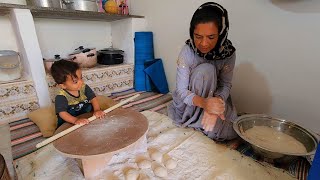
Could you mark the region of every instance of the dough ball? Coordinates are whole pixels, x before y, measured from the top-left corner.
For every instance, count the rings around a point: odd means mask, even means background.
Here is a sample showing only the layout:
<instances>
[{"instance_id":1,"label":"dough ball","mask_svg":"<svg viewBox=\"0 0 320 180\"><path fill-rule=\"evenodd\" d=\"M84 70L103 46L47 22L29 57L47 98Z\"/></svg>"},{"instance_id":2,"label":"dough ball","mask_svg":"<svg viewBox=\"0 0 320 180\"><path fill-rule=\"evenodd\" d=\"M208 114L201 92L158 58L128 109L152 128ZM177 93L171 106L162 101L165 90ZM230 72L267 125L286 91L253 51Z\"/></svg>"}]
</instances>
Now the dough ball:
<instances>
[{"instance_id":1,"label":"dough ball","mask_svg":"<svg viewBox=\"0 0 320 180\"><path fill-rule=\"evenodd\" d=\"M139 168L144 169L150 168L151 166L151 162L147 160L143 160L139 162L137 163L139 164L137 164Z\"/></svg>"},{"instance_id":2,"label":"dough ball","mask_svg":"<svg viewBox=\"0 0 320 180\"><path fill-rule=\"evenodd\" d=\"M138 171L134 169L129 169L131 170L128 170L125 177L127 177L124 179L129 180L137 180L139 176L139 172Z\"/></svg>"},{"instance_id":3,"label":"dough ball","mask_svg":"<svg viewBox=\"0 0 320 180\"><path fill-rule=\"evenodd\" d=\"M147 175L143 174L140 174L139 176L139 180L150 180L150 179Z\"/></svg>"},{"instance_id":4,"label":"dough ball","mask_svg":"<svg viewBox=\"0 0 320 180\"><path fill-rule=\"evenodd\" d=\"M171 169L172 169L176 168L177 164L177 162L173 159L168 159L164 164L166 168Z\"/></svg>"},{"instance_id":5,"label":"dough ball","mask_svg":"<svg viewBox=\"0 0 320 180\"><path fill-rule=\"evenodd\" d=\"M151 159L156 161L160 163L162 162L162 154L159 152L155 152L151 154Z\"/></svg>"},{"instance_id":6,"label":"dough ball","mask_svg":"<svg viewBox=\"0 0 320 180\"><path fill-rule=\"evenodd\" d=\"M154 173L156 176L164 178L167 177L167 169L161 166L159 166L154 169Z\"/></svg>"}]
</instances>

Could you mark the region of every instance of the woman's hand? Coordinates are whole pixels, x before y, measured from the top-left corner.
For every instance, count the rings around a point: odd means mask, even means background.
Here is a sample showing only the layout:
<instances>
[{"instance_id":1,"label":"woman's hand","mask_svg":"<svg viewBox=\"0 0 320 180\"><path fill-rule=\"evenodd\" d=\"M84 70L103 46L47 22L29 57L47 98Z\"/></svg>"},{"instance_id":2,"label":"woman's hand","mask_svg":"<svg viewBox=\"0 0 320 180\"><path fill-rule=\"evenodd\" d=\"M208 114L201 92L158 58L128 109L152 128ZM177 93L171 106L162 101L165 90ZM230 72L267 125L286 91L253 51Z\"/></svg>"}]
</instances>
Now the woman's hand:
<instances>
[{"instance_id":1,"label":"woman's hand","mask_svg":"<svg viewBox=\"0 0 320 180\"><path fill-rule=\"evenodd\" d=\"M96 111L92 114L95 116L97 116L95 117L100 119L104 117L105 115L104 111L98 110L99 111Z\"/></svg>"},{"instance_id":2,"label":"woman's hand","mask_svg":"<svg viewBox=\"0 0 320 180\"><path fill-rule=\"evenodd\" d=\"M225 104L223 100L221 98L217 97L209 97L211 98L206 98L205 101L204 110L211 114L213 114L220 115L224 113L225 109Z\"/></svg>"},{"instance_id":3,"label":"woman's hand","mask_svg":"<svg viewBox=\"0 0 320 180\"><path fill-rule=\"evenodd\" d=\"M212 131L215 125L218 118L218 115L214 114L209 114L208 112L204 111L204 114L202 118L201 124L203 128L206 132Z\"/></svg>"},{"instance_id":4,"label":"woman's hand","mask_svg":"<svg viewBox=\"0 0 320 180\"><path fill-rule=\"evenodd\" d=\"M87 119L77 119L74 123L74 124L79 125L84 125L89 123L90 121Z\"/></svg>"},{"instance_id":5,"label":"woman's hand","mask_svg":"<svg viewBox=\"0 0 320 180\"><path fill-rule=\"evenodd\" d=\"M219 117L223 120L225 120L224 114L219 115L213 114L207 113L209 112L204 111L204 114L202 118L201 125L202 125L204 130L208 132L213 130L214 127Z\"/></svg>"}]
</instances>

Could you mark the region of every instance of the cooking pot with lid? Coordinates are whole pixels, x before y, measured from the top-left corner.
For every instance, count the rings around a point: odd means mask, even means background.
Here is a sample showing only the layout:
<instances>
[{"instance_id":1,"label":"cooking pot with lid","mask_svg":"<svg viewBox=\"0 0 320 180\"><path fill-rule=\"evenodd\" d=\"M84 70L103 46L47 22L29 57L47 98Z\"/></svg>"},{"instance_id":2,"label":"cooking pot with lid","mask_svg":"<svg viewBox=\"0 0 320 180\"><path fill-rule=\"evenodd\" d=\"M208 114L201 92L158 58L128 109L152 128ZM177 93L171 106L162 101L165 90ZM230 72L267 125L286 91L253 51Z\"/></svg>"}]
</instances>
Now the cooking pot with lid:
<instances>
[{"instance_id":1,"label":"cooking pot with lid","mask_svg":"<svg viewBox=\"0 0 320 180\"><path fill-rule=\"evenodd\" d=\"M69 54L71 60L78 63L82 68L90 68L96 66L97 62L97 53L95 48L85 48L82 46L78 47L80 48L75 49L75 50L73 53Z\"/></svg>"},{"instance_id":2,"label":"cooking pot with lid","mask_svg":"<svg viewBox=\"0 0 320 180\"><path fill-rule=\"evenodd\" d=\"M45 68L45 70L48 74L49 73L51 69L51 65L52 66L54 62L61 60L61 59L60 55L55 55L53 59L43 59L44 64Z\"/></svg>"},{"instance_id":3,"label":"cooking pot with lid","mask_svg":"<svg viewBox=\"0 0 320 180\"><path fill-rule=\"evenodd\" d=\"M123 63L124 59L124 51L119 49L111 48L108 48L100 50L99 49L97 59L99 64L108 65L120 64Z\"/></svg>"},{"instance_id":4,"label":"cooking pot with lid","mask_svg":"<svg viewBox=\"0 0 320 180\"><path fill-rule=\"evenodd\" d=\"M0 81L6 82L9 81L15 80L21 78L22 72L21 61L20 63L19 55L17 52L10 50L0 50Z\"/></svg>"}]
</instances>

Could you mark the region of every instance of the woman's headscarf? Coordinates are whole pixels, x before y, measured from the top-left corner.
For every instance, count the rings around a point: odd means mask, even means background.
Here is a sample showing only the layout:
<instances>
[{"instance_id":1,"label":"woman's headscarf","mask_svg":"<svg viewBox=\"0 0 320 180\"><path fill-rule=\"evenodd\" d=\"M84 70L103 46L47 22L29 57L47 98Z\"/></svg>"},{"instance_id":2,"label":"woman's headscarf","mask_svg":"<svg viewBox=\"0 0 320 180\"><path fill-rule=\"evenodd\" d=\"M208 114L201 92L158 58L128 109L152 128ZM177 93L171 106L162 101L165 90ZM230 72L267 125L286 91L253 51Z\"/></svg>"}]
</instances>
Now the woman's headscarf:
<instances>
[{"instance_id":1,"label":"woman's headscarf","mask_svg":"<svg viewBox=\"0 0 320 180\"><path fill-rule=\"evenodd\" d=\"M216 3L212 2L207 2L202 5L197 9L193 15L190 25L190 39L186 41L187 46L188 45L201 57L208 60L217 60L224 59L228 57L232 56L236 49L232 45L231 41L227 39L229 27L229 23L227 10L225 9L220 5ZM214 18L219 18L217 19L212 19L218 22L219 35L217 43L215 47L209 52L205 54L198 50L195 45L194 42L193 36L195 25L197 25L193 23L207 23L205 22L195 22L202 16L210 16L212 13L216 15L211 17Z\"/></svg>"}]
</instances>

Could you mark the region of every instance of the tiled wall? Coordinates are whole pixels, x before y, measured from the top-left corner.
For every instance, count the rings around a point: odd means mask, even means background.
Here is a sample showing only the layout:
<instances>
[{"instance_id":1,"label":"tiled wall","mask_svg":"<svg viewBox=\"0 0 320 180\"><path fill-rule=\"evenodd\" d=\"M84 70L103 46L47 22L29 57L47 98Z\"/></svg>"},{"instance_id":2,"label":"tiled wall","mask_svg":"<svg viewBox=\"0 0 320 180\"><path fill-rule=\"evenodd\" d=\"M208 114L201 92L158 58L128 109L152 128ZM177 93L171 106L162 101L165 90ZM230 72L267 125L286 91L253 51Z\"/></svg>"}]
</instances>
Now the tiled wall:
<instances>
[{"instance_id":1,"label":"tiled wall","mask_svg":"<svg viewBox=\"0 0 320 180\"><path fill-rule=\"evenodd\" d=\"M10 122L11 122L22 119L27 117L27 113L39 108L38 99L35 90L34 85L32 80L24 80L26 81L15 82L3 84L0 84L0 124L4 124Z\"/></svg>"},{"instance_id":2,"label":"tiled wall","mask_svg":"<svg viewBox=\"0 0 320 180\"><path fill-rule=\"evenodd\" d=\"M84 81L88 86L90 86L97 95L105 95L133 88L133 78L134 64L121 64L123 65L103 66L98 66L94 68L90 69L84 69L82 73ZM53 103L57 90L59 89L51 76L47 74L47 80L49 87L50 95Z\"/></svg>"}]
</instances>

